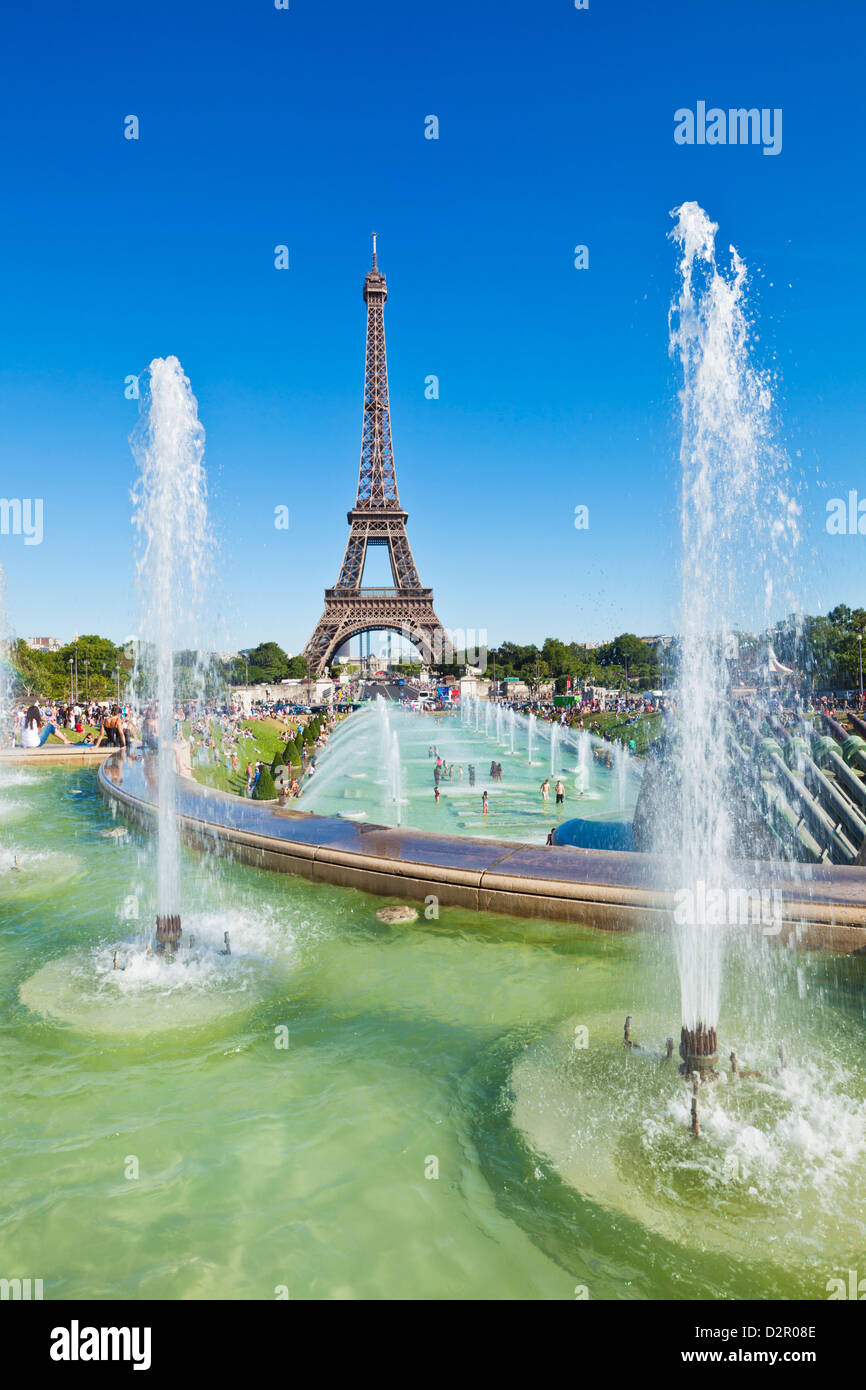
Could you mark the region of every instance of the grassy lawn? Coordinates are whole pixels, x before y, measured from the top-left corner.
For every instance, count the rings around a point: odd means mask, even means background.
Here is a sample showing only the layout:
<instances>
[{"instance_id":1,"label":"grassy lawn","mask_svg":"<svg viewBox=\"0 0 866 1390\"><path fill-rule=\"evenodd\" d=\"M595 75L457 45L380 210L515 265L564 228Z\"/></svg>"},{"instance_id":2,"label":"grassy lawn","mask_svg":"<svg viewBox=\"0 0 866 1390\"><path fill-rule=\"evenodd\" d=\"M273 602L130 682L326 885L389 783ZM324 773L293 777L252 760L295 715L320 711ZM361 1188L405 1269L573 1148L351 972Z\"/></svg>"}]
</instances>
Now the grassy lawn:
<instances>
[{"instance_id":1,"label":"grassy lawn","mask_svg":"<svg viewBox=\"0 0 866 1390\"><path fill-rule=\"evenodd\" d=\"M213 730L214 741L220 760L217 764L201 762L201 749L196 749L193 776L203 785L238 795L245 795L247 786L246 767L249 762L255 763L259 758L270 766L276 753L285 747L285 727L281 722L269 719L265 720L241 720L241 729L249 731L252 736L243 738L238 744L231 745L238 756L238 768L236 772L226 763L222 728L215 726ZM293 734L298 722L306 723L306 717L300 717L288 726ZM183 730L185 738L189 737L190 725L185 723Z\"/></svg>"},{"instance_id":2,"label":"grassy lawn","mask_svg":"<svg viewBox=\"0 0 866 1390\"><path fill-rule=\"evenodd\" d=\"M637 724L626 723L626 717L617 713L584 715L585 728L601 736L606 730L614 740L622 742L628 745L631 740L635 741L635 755L643 755L651 743L663 734L663 722L661 714L641 715Z\"/></svg>"},{"instance_id":3,"label":"grassy lawn","mask_svg":"<svg viewBox=\"0 0 866 1390\"><path fill-rule=\"evenodd\" d=\"M278 719L242 720L240 728L250 731L251 737L242 739L240 743L234 746L238 756L238 769L236 773L225 761L223 745L223 730L218 726L214 728L214 741L221 760L216 764L199 762L200 752L196 751L196 762L193 769L194 776L201 784L238 795L245 795L247 784L245 768L249 762L255 763L259 758L270 766L276 753L284 748L286 730L294 735L299 723L304 727L309 721L308 716L297 716L290 719L288 726ZM187 723L184 727L184 734L188 739L190 727Z\"/></svg>"},{"instance_id":4,"label":"grassy lawn","mask_svg":"<svg viewBox=\"0 0 866 1390\"><path fill-rule=\"evenodd\" d=\"M98 736L99 730L98 726L93 726L85 725L83 733L79 735L74 730L64 729L67 740L70 744L75 744L83 742L87 732L92 736L94 743ZM49 736L47 743L50 746L60 745L63 741L54 734Z\"/></svg>"}]
</instances>

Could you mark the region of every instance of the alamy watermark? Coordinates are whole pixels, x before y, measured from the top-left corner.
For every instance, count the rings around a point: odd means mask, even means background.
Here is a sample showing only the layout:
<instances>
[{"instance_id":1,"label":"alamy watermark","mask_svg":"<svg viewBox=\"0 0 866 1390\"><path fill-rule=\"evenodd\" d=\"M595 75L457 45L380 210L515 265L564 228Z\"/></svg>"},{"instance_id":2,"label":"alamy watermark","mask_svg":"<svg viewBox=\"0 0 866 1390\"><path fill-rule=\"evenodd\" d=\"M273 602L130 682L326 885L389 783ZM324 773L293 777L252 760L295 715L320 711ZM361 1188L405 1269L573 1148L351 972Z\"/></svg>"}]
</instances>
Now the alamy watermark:
<instances>
[{"instance_id":1,"label":"alamy watermark","mask_svg":"<svg viewBox=\"0 0 866 1390\"><path fill-rule=\"evenodd\" d=\"M450 664L467 665L483 672L487 670L488 660L488 634L486 629L454 629L442 628L421 630L404 621L399 630L402 639L417 649L426 665L439 666Z\"/></svg>"},{"instance_id":2,"label":"alamy watermark","mask_svg":"<svg viewBox=\"0 0 866 1390\"><path fill-rule=\"evenodd\" d=\"M706 101L698 100L694 111L689 108L679 108L674 114L674 141L680 145L763 145L763 155L778 155L782 149L782 131L783 113L781 108L707 108Z\"/></svg>"},{"instance_id":3,"label":"alamy watermark","mask_svg":"<svg viewBox=\"0 0 866 1390\"><path fill-rule=\"evenodd\" d=\"M43 1279L15 1278L0 1278L0 1301L12 1300L16 1301L43 1300Z\"/></svg>"},{"instance_id":4,"label":"alamy watermark","mask_svg":"<svg viewBox=\"0 0 866 1390\"><path fill-rule=\"evenodd\" d=\"M697 880L695 886L680 888L675 894L674 922L679 925L704 926L753 926L760 925L765 935L778 935L782 930L783 902L781 894L777 888L765 888L709 887L704 880Z\"/></svg>"},{"instance_id":5,"label":"alamy watermark","mask_svg":"<svg viewBox=\"0 0 866 1390\"><path fill-rule=\"evenodd\" d=\"M41 545L43 538L43 499L14 499L0 498L0 536L23 536L25 545L32 546Z\"/></svg>"},{"instance_id":6,"label":"alamy watermark","mask_svg":"<svg viewBox=\"0 0 866 1390\"><path fill-rule=\"evenodd\" d=\"M831 535L866 535L866 496L861 500L857 491L852 489L848 493L847 498L834 498L827 501L826 506L827 517L825 525L827 533Z\"/></svg>"}]
</instances>

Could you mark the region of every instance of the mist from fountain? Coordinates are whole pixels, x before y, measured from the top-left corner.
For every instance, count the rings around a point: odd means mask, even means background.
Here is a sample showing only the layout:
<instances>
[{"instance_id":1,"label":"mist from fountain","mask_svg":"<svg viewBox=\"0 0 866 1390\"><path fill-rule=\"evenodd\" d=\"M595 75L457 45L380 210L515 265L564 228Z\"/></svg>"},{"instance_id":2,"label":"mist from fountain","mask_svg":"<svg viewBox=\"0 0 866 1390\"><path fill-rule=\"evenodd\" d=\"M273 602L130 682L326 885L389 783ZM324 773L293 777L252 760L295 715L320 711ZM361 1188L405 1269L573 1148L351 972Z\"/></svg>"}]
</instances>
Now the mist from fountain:
<instances>
[{"instance_id":1,"label":"mist from fountain","mask_svg":"<svg viewBox=\"0 0 866 1390\"><path fill-rule=\"evenodd\" d=\"M729 788L730 766L725 734L729 697L728 661L733 652L735 628L754 625L756 595L762 595L765 615L773 593L769 554L796 537L796 510L782 487L783 460L772 444L770 426L772 403L768 380L752 366L745 297L747 278L746 265L732 247L730 267L720 270L715 257L716 226L695 202L676 208L672 238L680 248L680 290L670 312L670 353L679 360L683 376L681 399L682 536L680 669L676 694L678 717L673 749L681 790L682 836L678 886L687 901L704 901L703 894L729 887L732 830ZM723 928L689 918L674 929L685 1029L716 1028L720 1005Z\"/></svg>"},{"instance_id":2,"label":"mist from fountain","mask_svg":"<svg viewBox=\"0 0 866 1390\"><path fill-rule=\"evenodd\" d=\"M401 824L401 804L402 788L401 765L399 742L397 731L395 729L391 735L389 753L389 788L390 798L395 808L395 824L398 828Z\"/></svg>"},{"instance_id":3,"label":"mist from fountain","mask_svg":"<svg viewBox=\"0 0 866 1390\"><path fill-rule=\"evenodd\" d=\"M184 645L198 651L199 613L211 546L208 529L206 477L203 463L205 434L197 413L197 403L178 358L154 359L142 381L139 422L129 441L141 472L132 493L136 508L134 520L139 532L138 582L141 598L141 622L135 682L137 693L156 705L158 721L158 824L157 915L161 918L180 914L179 850L176 820L176 784L174 744L175 695L174 654Z\"/></svg>"},{"instance_id":4,"label":"mist from fountain","mask_svg":"<svg viewBox=\"0 0 866 1390\"><path fill-rule=\"evenodd\" d=\"M587 730L581 730L578 734L578 761L577 780L578 794L582 797L586 795L590 786L591 768L590 764L591 754L591 739Z\"/></svg>"},{"instance_id":5,"label":"mist from fountain","mask_svg":"<svg viewBox=\"0 0 866 1390\"><path fill-rule=\"evenodd\" d=\"M625 810L626 802L626 784L628 773L628 752L624 745L620 744L616 746L614 755L618 790L619 809L622 814Z\"/></svg>"},{"instance_id":6,"label":"mist from fountain","mask_svg":"<svg viewBox=\"0 0 866 1390\"><path fill-rule=\"evenodd\" d=\"M554 722L551 724L550 741L550 775L552 779L556 774L557 750L559 745L560 731L558 723Z\"/></svg>"},{"instance_id":7,"label":"mist from fountain","mask_svg":"<svg viewBox=\"0 0 866 1390\"><path fill-rule=\"evenodd\" d=\"M12 637L8 614L6 592L7 587L5 570L0 563L0 749L12 745L11 698L12 683L10 662Z\"/></svg>"},{"instance_id":8,"label":"mist from fountain","mask_svg":"<svg viewBox=\"0 0 866 1390\"><path fill-rule=\"evenodd\" d=\"M534 713L530 712L528 719L528 765L533 767L533 749L536 724L536 717Z\"/></svg>"}]
</instances>

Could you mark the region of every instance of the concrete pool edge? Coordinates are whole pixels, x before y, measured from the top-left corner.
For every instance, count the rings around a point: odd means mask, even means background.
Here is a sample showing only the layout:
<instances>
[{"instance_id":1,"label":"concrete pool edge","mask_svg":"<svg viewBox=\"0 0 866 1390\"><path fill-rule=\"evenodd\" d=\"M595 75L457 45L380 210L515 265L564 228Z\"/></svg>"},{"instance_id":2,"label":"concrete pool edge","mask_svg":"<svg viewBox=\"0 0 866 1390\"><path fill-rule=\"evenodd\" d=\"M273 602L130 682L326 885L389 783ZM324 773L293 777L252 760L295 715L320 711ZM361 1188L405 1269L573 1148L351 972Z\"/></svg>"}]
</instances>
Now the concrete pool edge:
<instances>
[{"instance_id":1,"label":"concrete pool edge","mask_svg":"<svg viewBox=\"0 0 866 1390\"><path fill-rule=\"evenodd\" d=\"M179 781L177 824L186 843L201 849L223 844L239 862L379 895L421 901L433 895L440 904L513 917L529 917L610 931L665 929L671 925L675 895L661 884L661 863L653 856L630 851L586 850L452 836L364 824L337 817L323 817L235 797L182 777ZM845 952L866 949L866 869L829 866L809 870L810 883L801 883L786 864L772 865L772 882L783 884L781 930L771 934L782 943ZM135 764L120 757L98 768L99 791L145 829L150 829L157 806ZM744 881L767 882L767 866L744 865ZM125 777L138 785L122 786Z\"/></svg>"},{"instance_id":2,"label":"concrete pool edge","mask_svg":"<svg viewBox=\"0 0 866 1390\"><path fill-rule=\"evenodd\" d=\"M116 750L107 744L98 748L88 745L78 744L66 745L59 743L30 749L17 748L0 750L0 767L21 767L31 764L39 765L78 764L89 766L102 762Z\"/></svg>"}]
</instances>

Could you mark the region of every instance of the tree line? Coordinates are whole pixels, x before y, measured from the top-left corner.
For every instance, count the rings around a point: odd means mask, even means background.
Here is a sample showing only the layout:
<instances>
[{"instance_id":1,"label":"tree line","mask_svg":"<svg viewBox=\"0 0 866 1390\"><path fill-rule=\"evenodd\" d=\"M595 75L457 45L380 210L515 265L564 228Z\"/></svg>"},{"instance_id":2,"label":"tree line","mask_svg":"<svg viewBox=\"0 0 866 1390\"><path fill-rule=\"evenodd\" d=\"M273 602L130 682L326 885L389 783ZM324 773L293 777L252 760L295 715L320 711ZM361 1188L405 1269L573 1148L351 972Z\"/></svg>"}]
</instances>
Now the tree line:
<instances>
[{"instance_id":1,"label":"tree line","mask_svg":"<svg viewBox=\"0 0 866 1390\"><path fill-rule=\"evenodd\" d=\"M532 688L553 681L558 694L580 683L639 691L671 685L675 679L680 649L676 640L664 651L660 645L649 646L633 633L623 633L598 647L547 637L540 646L506 641L487 651L486 674L497 679L518 678ZM731 667L733 679L747 683L756 676L771 645L779 660L802 674L806 688L858 689L862 641L866 636L866 609L839 604L824 616L791 615L762 634L736 634ZM77 666L79 698L107 699L116 694L119 679L121 693L127 690L136 662L136 653L103 637L85 634L54 652L31 648L21 638L11 644L9 655L15 695L64 699L70 695L70 676ZM244 683L276 685L283 680L303 680L309 675L304 657L289 657L277 643L269 640L227 659L208 658L203 664L196 652L178 652L175 659L177 693L182 700L201 693L221 700L230 687ZM393 666L392 670L409 676L421 669L416 663L406 662ZM439 676L462 675L462 664L438 666ZM147 677L148 651L138 657Z\"/></svg>"}]
</instances>

